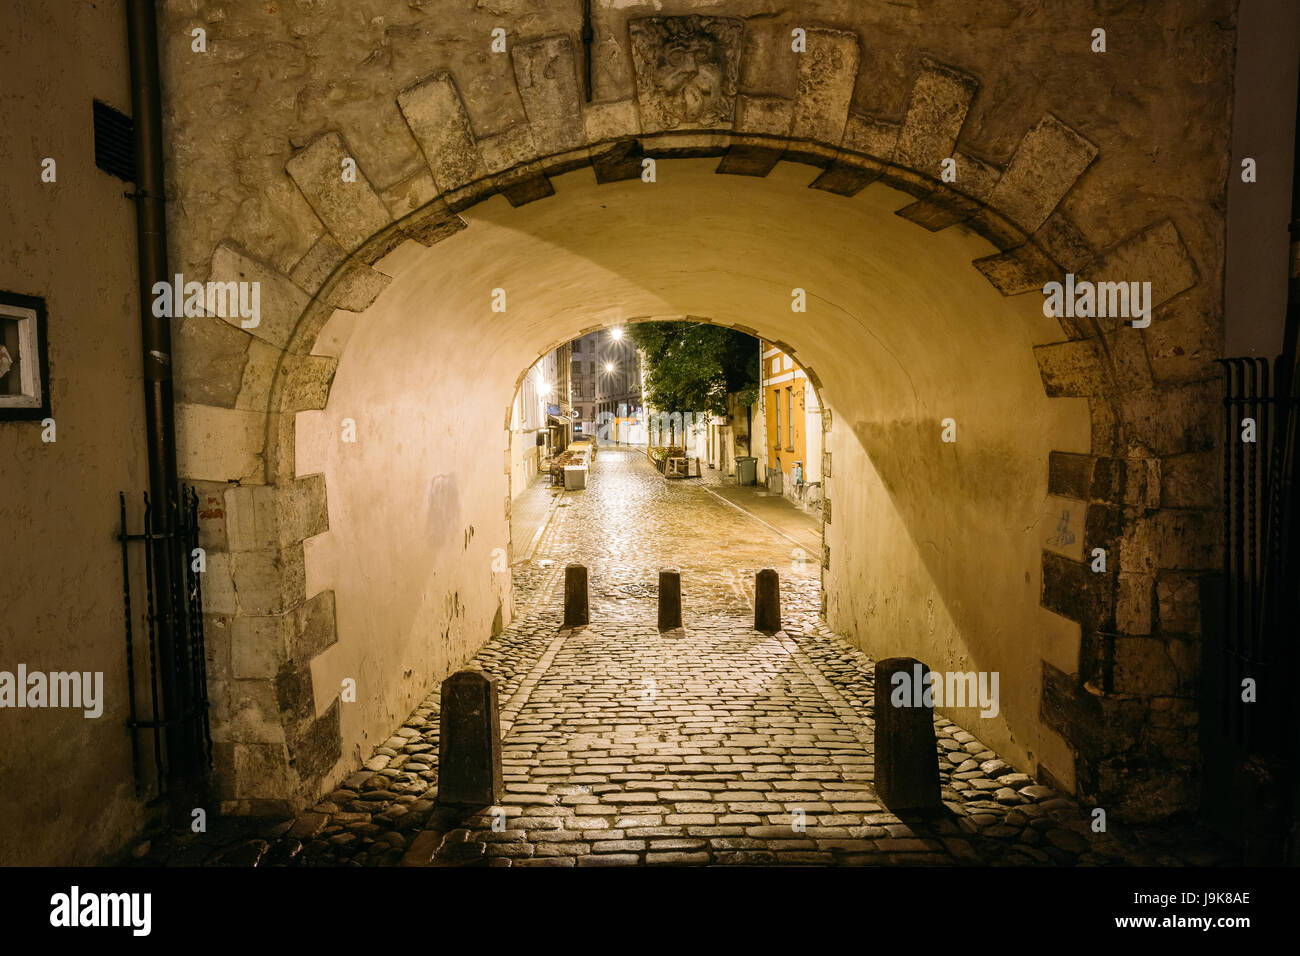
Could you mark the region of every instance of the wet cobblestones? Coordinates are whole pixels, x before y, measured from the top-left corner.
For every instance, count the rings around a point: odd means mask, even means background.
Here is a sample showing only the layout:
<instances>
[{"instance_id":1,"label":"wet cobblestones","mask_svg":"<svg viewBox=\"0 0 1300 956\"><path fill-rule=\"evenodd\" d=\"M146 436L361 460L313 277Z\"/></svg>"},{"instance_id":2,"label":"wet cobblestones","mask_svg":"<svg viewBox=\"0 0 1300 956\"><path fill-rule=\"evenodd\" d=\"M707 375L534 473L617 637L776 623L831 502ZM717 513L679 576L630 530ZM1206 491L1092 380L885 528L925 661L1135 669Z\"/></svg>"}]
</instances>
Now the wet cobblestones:
<instances>
[{"instance_id":1,"label":"wet cobblestones","mask_svg":"<svg viewBox=\"0 0 1300 956\"><path fill-rule=\"evenodd\" d=\"M880 805L873 788L872 661L819 622L819 566L792 558L790 542L687 481L666 481L637 453L602 448L587 491L564 494L531 560L515 566L516 619L469 664L499 678L506 796L499 806L465 816L437 806L438 698L436 691L335 791L301 816L250 835L231 831L158 841L139 857L145 863L243 865L379 865L600 866L623 865L1173 865L1230 862L1221 845L1200 830L1112 827L1110 833L1092 833L1085 808L1004 763L973 735L938 715L935 721L944 810L899 816ZM764 566L781 571L784 631L770 636L752 630L753 575ZM563 565L573 560L589 566L592 625L557 631L562 614ZM659 634L655 626L657 571L672 566L682 571L684 629Z\"/></svg>"}]
</instances>

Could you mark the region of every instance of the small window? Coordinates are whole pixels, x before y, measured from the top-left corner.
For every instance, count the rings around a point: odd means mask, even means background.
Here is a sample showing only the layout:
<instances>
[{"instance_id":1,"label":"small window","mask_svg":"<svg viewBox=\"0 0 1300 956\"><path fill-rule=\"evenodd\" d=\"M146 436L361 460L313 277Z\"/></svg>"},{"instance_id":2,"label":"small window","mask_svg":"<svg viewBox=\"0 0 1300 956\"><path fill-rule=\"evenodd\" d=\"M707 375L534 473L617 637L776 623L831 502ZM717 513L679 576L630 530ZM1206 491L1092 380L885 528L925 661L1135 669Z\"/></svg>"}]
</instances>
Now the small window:
<instances>
[{"instance_id":1,"label":"small window","mask_svg":"<svg viewBox=\"0 0 1300 956\"><path fill-rule=\"evenodd\" d=\"M0 420L19 420L42 419L50 415L45 308L43 299L7 292L0 292Z\"/></svg>"},{"instance_id":2,"label":"small window","mask_svg":"<svg viewBox=\"0 0 1300 956\"><path fill-rule=\"evenodd\" d=\"M793 444L795 439L793 397L793 389L789 387L786 389L787 405L787 415L790 445L787 450L793 451Z\"/></svg>"}]
</instances>

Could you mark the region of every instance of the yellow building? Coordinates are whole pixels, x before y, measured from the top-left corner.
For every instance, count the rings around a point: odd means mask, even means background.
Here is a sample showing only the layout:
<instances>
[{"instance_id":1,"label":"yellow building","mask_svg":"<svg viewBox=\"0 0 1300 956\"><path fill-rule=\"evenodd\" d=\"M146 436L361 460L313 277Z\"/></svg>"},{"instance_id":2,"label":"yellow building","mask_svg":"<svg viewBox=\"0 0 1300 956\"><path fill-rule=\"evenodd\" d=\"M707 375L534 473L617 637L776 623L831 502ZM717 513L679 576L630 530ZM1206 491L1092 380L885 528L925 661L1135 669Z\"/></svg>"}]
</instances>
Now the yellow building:
<instances>
[{"instance_id":1,"label":"yellow building","mask_svg":"<svg viewBox=\"0 0 1300 956\"><path fill-rule=\"evenodd\" d=\"M762 347L761 397L767 485L794 499L807 498L811 485L819 491L822 471L822 409L815 390L803 370L784 352L764 340Z\"/></svg>"}]
</instances>

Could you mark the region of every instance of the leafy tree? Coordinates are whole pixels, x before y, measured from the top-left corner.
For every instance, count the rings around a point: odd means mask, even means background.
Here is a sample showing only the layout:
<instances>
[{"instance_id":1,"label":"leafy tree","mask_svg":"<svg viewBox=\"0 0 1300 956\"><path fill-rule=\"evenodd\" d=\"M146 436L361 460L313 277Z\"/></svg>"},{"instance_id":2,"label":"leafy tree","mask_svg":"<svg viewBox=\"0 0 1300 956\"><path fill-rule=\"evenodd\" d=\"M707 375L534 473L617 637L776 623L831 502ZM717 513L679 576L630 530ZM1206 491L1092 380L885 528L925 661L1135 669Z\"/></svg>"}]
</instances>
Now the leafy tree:
<instances>
[{"instance_id":1,"label":"leafy tree","mask_svg":"<svg viewBox=\"0 0 1300 956\"><path fill-rule=\"evenodd\" d=\"M628 327L628 334L644 354L645 400L650 406L667 413L704 412L726 415L728 393L742 392L742 404L752 404L757 399L759 346L758 340L747 334L727 327L691 321L634 323Z\"/></svg>"}]
</instances>

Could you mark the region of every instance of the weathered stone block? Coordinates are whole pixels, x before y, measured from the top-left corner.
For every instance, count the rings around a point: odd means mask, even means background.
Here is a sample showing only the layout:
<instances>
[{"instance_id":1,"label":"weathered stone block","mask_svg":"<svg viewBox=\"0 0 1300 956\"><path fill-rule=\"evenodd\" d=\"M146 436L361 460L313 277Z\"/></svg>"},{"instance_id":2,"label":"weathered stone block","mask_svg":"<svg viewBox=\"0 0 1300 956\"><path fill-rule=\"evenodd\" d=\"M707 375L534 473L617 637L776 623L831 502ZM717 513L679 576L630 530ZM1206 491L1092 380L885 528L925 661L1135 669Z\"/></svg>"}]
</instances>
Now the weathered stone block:
<instances>
[{"instance_id":1,"label":"weathered stone block","mask_svg":"<svg viewBox=\"0 0 1300 956\"><path fill-rule=\"evenodd\" d=\"M244 319L238 314L223 316L223 320L255 337L282 349L287 343L299 318L306 307L308 298L291 279L268 266L245 255L229 243L223 242L215 248L211 261L210 282L257 283L259 288L259 308L258 325L246 329L243 325Z\"/></svg>"},{"instance_id":2,"label":"weathered stone block","mask_svg":"<svg viewBox=\"0 0 1300 956\"><path fill-rule=\"evenodd\" d=\"M1222 322L1210 318L1194 291L1176 297L1155 310L1150 325L1143 333L1154 380L1159 385L1181 384L1219 377L1221 371L1213 362L1222 352Z\"/></svg>"},{"instance_id":3,"label":"weathered stone block","mask_svg":"<svg viewBox=\"0 0 1300 956\"><path fill-rule=\"evenodd\" d=\"M286 170L322 222L344 250L353 250L389 224L391 217L382 200L358 167L355 183L343 180L343 160L356 159L340 133L332 132L319 137L288 160Z\"/></svg>"},{"instance_id":4,"label":"weathered stone block","mask_svg":"<svg viewBox=\"0 0 1300 956\"><path fill-rule=\"evenodd\" d=\"M258 617L238 616L232 618L231 631L231 656L233 677L240 680L249 679L273 679L287 658L288 647L286 637L285 619L280 615Z\"/></svg>"},{"instance_id":5,"label":"weathered stone block","mask_svg":"<svg viewBox=\"0 0 1300 956\"><path fill-rule=\"evenodd\" d=\"M990 194L998 182L1002 172L997 166L966 153L958 151L955 155L956 163L956 178L951 188L982 204L987 203Z\"/></svg>"},{"instance_id":6,"label":"weathered stone block","mask_svg":"<svg viewBox=\"0 0 1300 956\"><path fill-rule=\"evenodd\" d=\"M638 140L629 139L599 151L593 151L592 166L598 183L606 183L640 178L644 154Z\"/></svg>"},{"instance_id":7,"label":"weathered stone block","mask_svg":"<svg viewBox=\"0 0 1300 956\"><path fill-rule=\"evenodd\" d=\"M234 407L239 396L244 369L248 359L250 336L224 319L206 316L200 316L174 321L173 356L175 371L175 397L178 402L223 407Z\"/></svg>"},{"instance_id":8,"label":"weathered stone block","mask_svg":"<svg viewBox=\"0 0 1300 956\"><path fill-rule=\"evenodd\" d=\"M517 182L503 189L502 193L513 207L517 208L530 202L553 195L555 191L548 177L544 175L539 175Z\"/></svg>"},{"instance_id":9,"label":"weathered stone block","mask_svg":"<svg viewBox=\"0 0 1300 956\"><path fill-rule=\"evenodd\" d=\"M851 32L823 28L811 27L806 29L807 50L797 58L798 81L792 130L792 137L817 141L834 146L839 144L843 137L859 64L859 47L857 35Z\"/></svg>"},{"instance_id":10,"label":"weathered stone block","mask_svg":"<svg viewBox=\"0 0 1300 956\"><path fill-rule=\"evenodd\" d=\"M1161 459L1160 504L1169 508L1214 508L1220 505L1222 474L1221 455L1215 451L1202 452L1168 457Z\"/></svg>"},{"instance_id":11,"label":"weathered stone block","mask_svg":"<svg viewBox=\"0 0 1300 956\"><path fill-rule=\"evenodd\" d=\"M278 522L276 500L277 490L274 486L260 485L247 486L231 485L225 492L225 509L227 517L227 529L228 547L231 552L252 551L279 547Z\"/></svg>"},{"instance_id":12,"label":"weathered stone block","mask_svg":"<svg viewBox=\"0 0 1300 956\"><path fill-rule=\"evenodd\" d=\"M628 99L612 102L583 104L582 117L588 142L592 143L638 135L641 131L639 116L635 101Z\"/></svg>"},{"instance_id":13,"label":"weathered stone block","mask_svg":"<svg viewBox=\"0 0 1300 956\"><path fill-rule=\"evenodd\" d=\"M1124 570L1150 572L1158 570L1211 570L1220 567L1221 517L1213 512L1162 510L1148 516L1136 517L1128 522L1121 543L1121 562Z\"/></svg>"},{"instance_id":14,"label":"weathered stone block","mask_svg":"<svg viewBox=\"0 0 1300 956\"><path fill-rule=\"evenodd\" d=\"M920 73L912 89L903 126L893 156L893 161L936 179L940 177L942 160L953 156L958 136L979 84L974 77L930 60L925 60Z\"/></svg>"},{"instance_id":15,"label":"weathered stone block","mask_svg":"<svg viewBox=\"0 0 1300 956\"><path fill-rule=\"evenodd\" d=\"M544 155L575 148L583 144L586 140L575 62L570 37L565 34L514 44L511 51L517 88L526 114L532 126L533 136L538 152Z\"/></svg>"},{"instance_id":16,"label":"weathered stone block","mask_svg":"<svg viewBox=\"0 0 1300 956\"><path fill-rule=\"evenodd\" d=\"M332 356L308 355L285 356L283 368L286 380L281 400L283 409L295 411L324 408L328 399L329 391L339 360Z\"/></svg>"},{"instance_id":17,"label":"weathered stone block","mask_svg":"<svg viewBox=\"0 0 1300 956\"><path fill-rule=\"evenodd\" d=\"M340 702L336 699L326 712L314 721L300 734L294 736L289 743L293 759L293 765L308 791L317 789L322 779L342 758L342 740L340 720Z\"/></svg>"},{"instance_id":18,"label":"weathered stone block","mask_svg":"<svg viewBox=\"0 0 1300 956\"><path fill-rule=\"evenodd\" d=\"M1060 278L1056 264L1033 243L1025 243L1006 251L977 259L972 263L1001 294L1008 296L1034 291L1040 291L1045 283ZM974 209L960 221L970 222L982 214L981 210Z\"/></svg>"},{"instance_id":19,"label":"weathered stone block","mask_svg":"<svg viewBox=\"0 0 1300 956\"><path fill-rule=\"evenodd\" d=\"M1081 232L1071 219L1058 209L1049 216L1033 235L1033 239L1058 266L1060 271L1078 274L1093 258L1093 250Z\"/></svg>"},{"instance_id":20,"label":"weathered stone block","mask_svg":"<svg viewBox=\"0 0 1300 956\"><path fill-rule=\"evenodd\" d=\"M823 172L810 184L810 188L816 188L846 196L854 196L866 186L878 180L886 169L883 164L866 158L842 155L827 166Z\"/></svg>"},{"instance_id":21,"label":"weathered stone block","mask_svg":"<svg viewBox=\"0 0 1300 956\"><path fill-rule=\"evenodd\" d=\"M1123 393L1116 396L1115 402L1129 443L1144 446L1153 456L1162 457L1208 451L1214 448L1222 427L1223 417L1221 385L1216 381L1207 381L1174 388L1152 389Z\"/></svg>"},{"instance_id":22,"label":"weathered stone block","mask_svg":"<svg viewBox=\"0 0 1300 956\"><path fill-rule=\"evenodd\" d=\"M784 138L789 136L794 119L795 105L793 101L783 97L767 96L741 95L737 97L735 131L739 133Z\"/></svg>"},{"instance_id":23,"label":"weathered stone block","mask_svg":"<svg viewBox=\"0 0 1300 956\"><path fill-rule=\"evenodd\" d=\"M382 191L381 198L396 220L406 216L437 199L439 190L427 165L421 155L418 168L402 179Z\"/></svg>"},{"instance_id":24,"label":"weathered stone block","mask_svg":"<svg viewBox=\"0 0 1300 956\"><path fill-rule=\"evenodd\" d=\"M225 729L226 739L243 744L282 744L285 739L284 729L280 719L280 708L277 700L273 681L264 679L231 680L227 689L230 699L230 723Z\"/></svg>"},{"instance_id":25,"label":"weathered stone block","mask_svg":"<svg viewBox=\"0 0 1300 956\"><path fill-rule=\"evenodd\" d=\"M896 211L896 215L909 220L931 231L938 231L964 221L977 212L979 208L978 204L945 188L935 190L925 197Z\"/></svg>"},{"instance_id":26,"label":"weathered stone block","mask_svg":"<svg viewBox=\"0 0 1300 956\"><path fill-rule=\"evenodd\" d=\"M178 466L182 478L191 480L228 481L260 480L262 473L262 456L265 437L265 414L254 410L226 409L202 405L178 404L176 409Z\"/></svg>"},{"instance_id":27,"label":"weathered stone block","mask_svg":"<svg viewBox=\"0 0 1300 956\"><path fill-rule=\"evenodd\" d=\"M235 404L235 408L264 411L268 408L273 380L284 354L282 350L265 342L254 339L250 341L239 394Z\"/></svg>"},{"instance_id":28,"label":"weathered stone block","mask_svg":"<svg viewBox=\"0 0 1300 956\"><path fill-rule=\"evenodd\" d=\"M1158 617L1162 633L1199 634L1201 618L1200 591L1199 575L1164 572L1157 575L1156 592L1158 607Z\"/></svg>"},{"instance_id":29,"label":"weathered stone block","mask_svg":"<svg viewBox=\"0 0 1300 956\"><path fill-rule=\"evenodd\" d=\"M432 246L466 228L467 224L464 219L450 210L443 200L435 200L401 221L399 225L402 232L410 238L426 246Z\"/></svg>"},{"instance_id":30,"label":"weathered stone block","mask_svg":"<svg viewBox=\"0 0 1300 956\"><path fill-rule=\"evenodd\" d=\"M731 146L720 162L717 170L718 174L740 175L761 177L767 175L782 157L783 149L741 144Z\"/></svg>"},{"instance_id":31,"label":"weathered stone block","mask_svg":"<svg viewBox=\"0 0 1300 956\"><path fill-rule=\"evenodd\" d=\"M310 294L314 294L334 271L346 259L346 254L330 234L324 234L312 246L299 262L294 266L290 277L297 286Z\"/></svg>"},{"instance_id":32,"label":"weathered stone block","mask_svg":"<svg viewBox=\"0 0 1300 956\"><path fill-rule=\"evenodd\" d=\"M843 149L867 155L880 161L890 161L894 156L902 129L900 125L883 121L862 113L850 112L846 122L845 130L841 145Z\"/></svg>"},{"instance_id":33,"label":"weathered stone block","mask_svg":"<svg viewBox=\"0 0 1300 956\"><path fill-rule=\"evenodd\" d=\"M1117 637L1114 642L1113 689L1115 693L1145 696L1164 696L1177 694L1183 691L1191 675L1179 671L1170 652L1170 642L1160 638L1145 636Z\"/></svg>"},{"instance_id":34,"label":"weathered stone block","mask_svg":"<svg viewBox=\"0 0 1300 956\"><path fill-rule=\"evenodd\" d=\"M1095 340L1083 339L1038 346L1033 349L1048 397L1083 397L1100 394L1105 391L1107 382L1103 373L1103 355Z\"/></svg>"},{"instance_id":35,"label":"weathered stone block","mask_svg":"<svg viewBox=\"0 0 1300 956\"><path fill-rule=\"evenodd\" d=\"M335 281L329 289L326 297L330 304L345 311L364 312L391 282L391 278L362 263L350 262L335 277Z\"/></svg>"},{"instance_id":36,"label":"weathered stone block","mask_svg":"<svg viewBox=\"0 0 1300 956\"><path fill-rule=\"evenodd\" d=\"M1087 271L1086 278L1093 281L1152 282L1150 307L1157 307L1196 283L1198 278L1195 263L1172 222L1165 220L1128 239L1101 256Z\"/></svg>"},{"instance_id":37,"label":"weathered stone block","mask_svg":"<svg viewBox=\"0 0 1300 956\"><path fill-rule=\"evenodd\" d=\"M1084 500L1090 500L1093 469L1096 459L1091 455L1054 451L1050 451L1049 458L1048 492L1053 495Z\"/></svg>"},{"instance_id":38,"label":"weathered stone block","mask_svg":"<svg viewBox=\"0 0 1300 956\"><path fill-rule=\"evenodd\" d=\"M304 600L305 578L301 544L296 547L234 553L230 556L238 613L253 616L277 615L301 604Z\"/></svg>"},{"instance_id":39,"label":"weathered stone block","mask_svg":"<svg viewBox=\"0 0 1300 956\"><path fill-rule=\"evenodd\" d=\"M291 799L293 795L293 780L286 749L283 743L233 743L233 791L243 799Z\"/></svg>"},{"instance_id":40,"label":"weathered stone block","mask_svg":"<svg viewBox=\"0 0 1300 956\"><path fill-rule=\"evenodd\" d=\"M1028 233L1038 229L1097 155L1099 148L1050 113L1037 123L1019 143L1007 167L990 195L990 204Z\"/></svg>"},{"instance_id":41,"label":"weathered stone block","mask_svg":"<svg viewBox=\"0 0 1300 956\"><path fill-rule=\"evenodd\" d=\"M315 595L299 607L292 610L289 615L289 657L306 663L337 642L335 599L334 590L326 590Z\"/></svg>"},{"instance_id":42,"label":"weathered stone block","mask_svg":"<svg viewBox=\"0 0 1300 956\"><path fill-rule=\"evenodd\" d=\"M324 475L317 474L303 477L277 488L275 498L278 533L277 545L283 546L328 531L328 510Z\"/></svg>"},{"instance_id":43,"label":"weathered stone block","mask_svg":"<svg viewBox=\"0 0 1300 956\"><path fill-rule=\"evenodd\" d=\"M1154 581L1154 575L1123 572L1117 574L1116 617L1116 628L1123 635L1148 635L1152 632Z\"/></svg>"},{"instance_id":44,"label":"weathered stone block","mask_svg":"<svg viewBox=\"0 0 1300 956\"><path fill-rule=\"evenodd\" d=\"M1080 562L1046 550L1042 556L1042 586L1041 603L1044 608L1079 623L1086 629L1113 629L1115 604L1113 568L1101 573L1091 571L1090 560Z\"/></svg>"},{"instance_id":45,"label":"weathered stone block","mask_svg":"<svg viewBox=\"0 0 1300 956\"><path fill-rule=\"evenodd\" d=\"M479 151L485 168L489 174L498 173L534 160L540 154L534 139L532 127L526 123L518 123L494 135L480 138L478 142Z\"/></svg>"},{"instance_id":46,"label":"weathered stone block","mask_svg":"<svg viewBox=\"0 0 1300 956\"><path fill-rule=\"evenodd\" d=\"M444 192L461 187L483 176L486 172L473 133L469 117L451 73L441 72L400 92L397 98L398 105L432 172L439 189Z\"/></svg>"}]
</instances>

